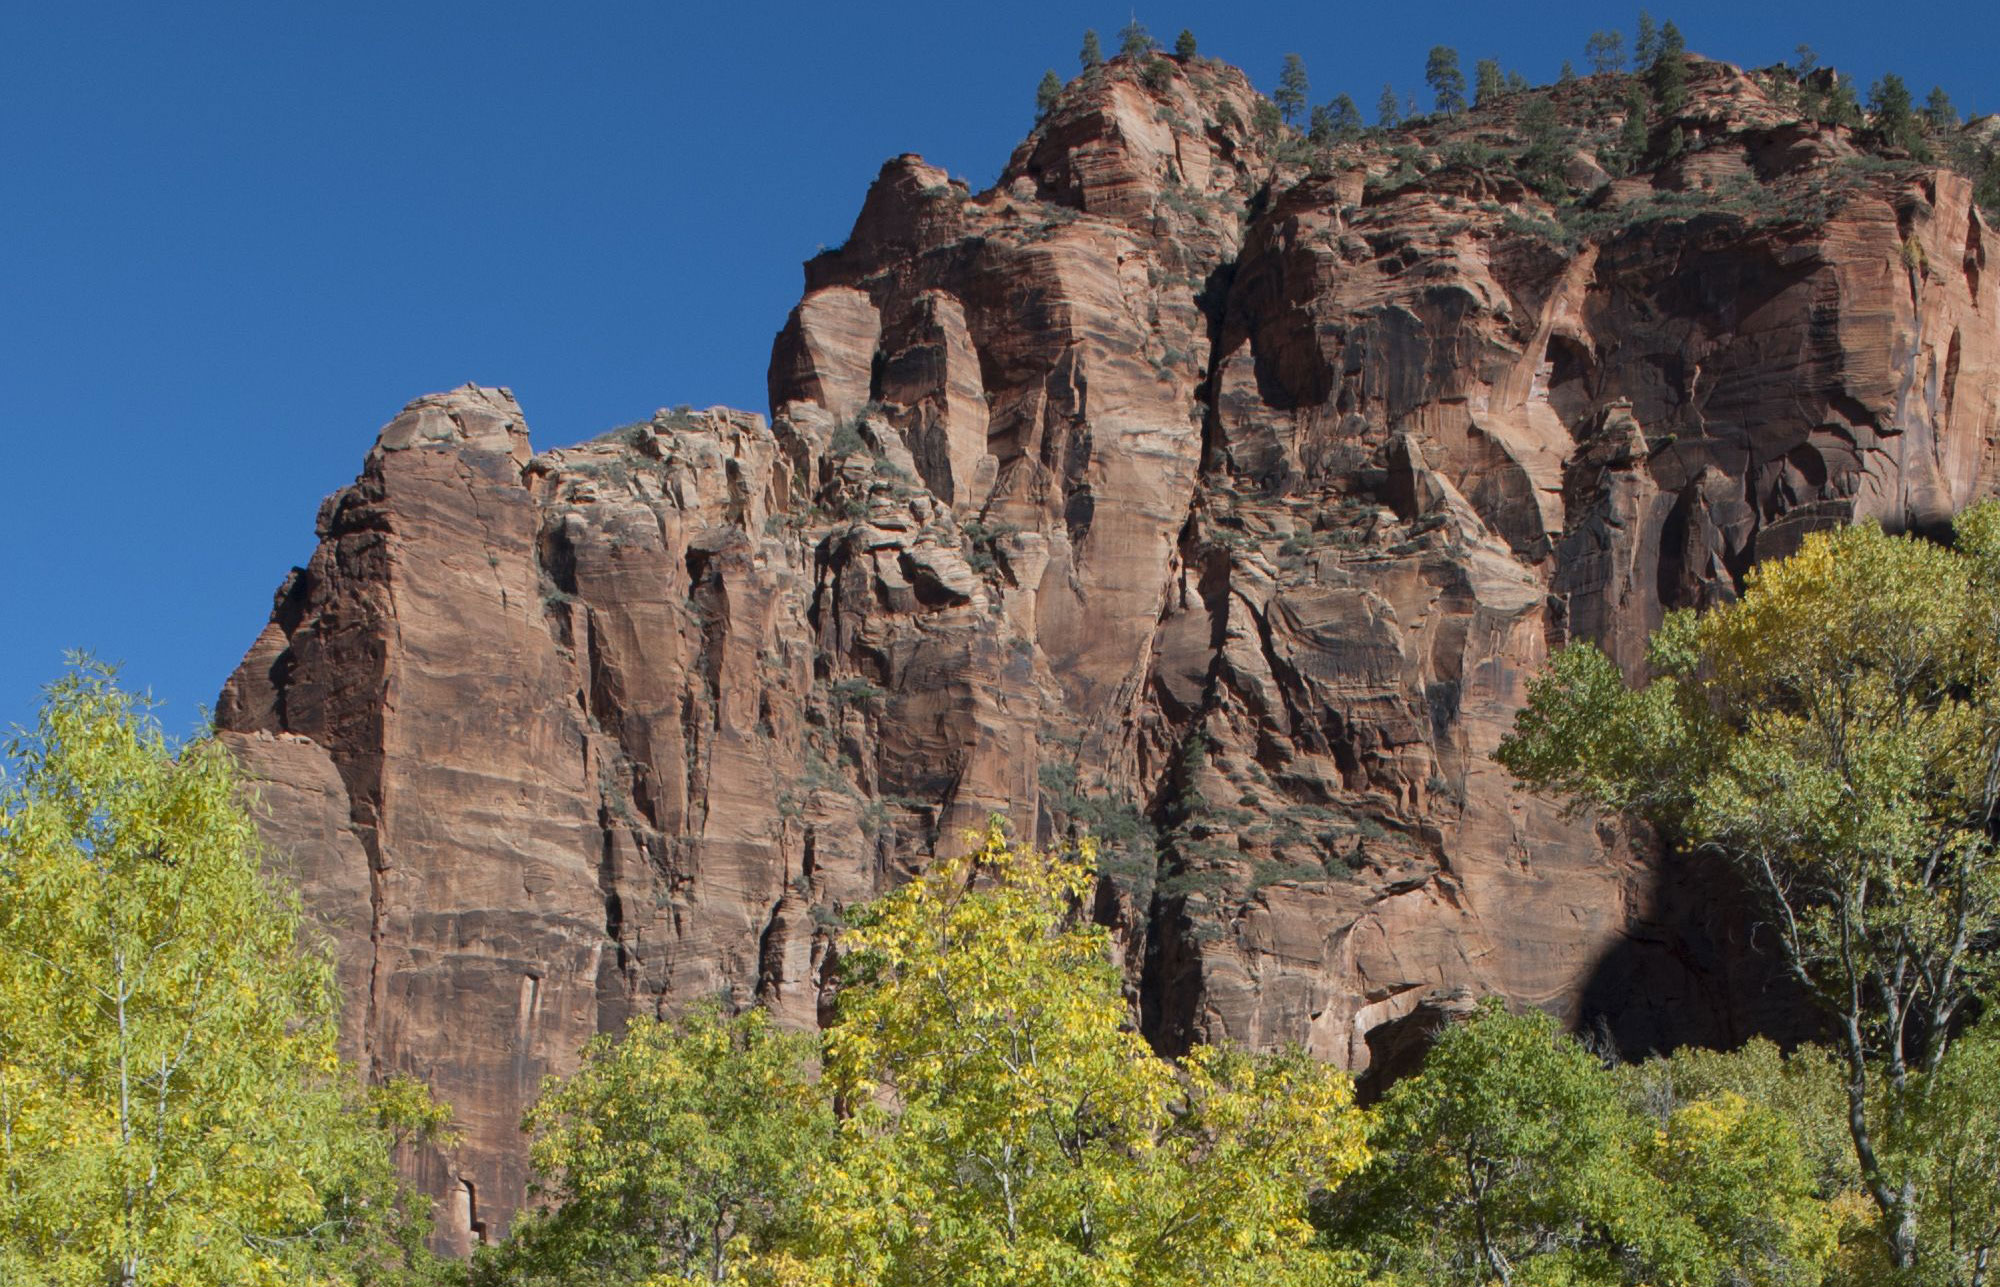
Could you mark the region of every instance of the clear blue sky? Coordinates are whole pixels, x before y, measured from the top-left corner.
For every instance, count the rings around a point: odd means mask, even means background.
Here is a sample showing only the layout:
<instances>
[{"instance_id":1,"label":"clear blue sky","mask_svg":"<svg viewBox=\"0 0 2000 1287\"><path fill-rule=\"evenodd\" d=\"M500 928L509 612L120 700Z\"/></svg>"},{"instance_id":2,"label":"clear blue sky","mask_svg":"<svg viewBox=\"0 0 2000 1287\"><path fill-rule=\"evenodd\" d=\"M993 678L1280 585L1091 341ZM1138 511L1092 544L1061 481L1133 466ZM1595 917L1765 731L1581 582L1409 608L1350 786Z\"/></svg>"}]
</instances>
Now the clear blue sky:
<instances>
[{"instance_id":1,"label":"clear blue sky","mask_svg":"<svg viewBox=\"0 0 2000 1287\"><path fill-rule=\"evenodd\" d=\"M411 397L471 380L514 388L541 448L577 440L665 405L726 403L762 411L768 343L800 290L800 260L841 239L882 160L912 150L983 187L1026 129L1042 69L1072 73L1085 26L1113 41L1127 4L611 3L21 3L0 12L0 725L27 723L65 648L91 648L162 699L170 729L188 731L265 620L273 587L310 553L317 502L353 477L377 427ZM1241 64L1269 89L1287 50L1305 56L1317 102L1346 89L1370 112L1384 82L1418 87L1426 48L1441 41L1547 81L1598 26L1632 27L1637 6L1322 3L1144 6L1138 14L1163 40L1191 26L1206 52ZM1994 110L2000 43L1990 4L1732 3L1654 7L1678 22L1695 51L1745 64L1782 61L1801 40L1864 81L1896 69L1922 94L1942 82L1964 109Z\"/></svg>"}]
</instances>

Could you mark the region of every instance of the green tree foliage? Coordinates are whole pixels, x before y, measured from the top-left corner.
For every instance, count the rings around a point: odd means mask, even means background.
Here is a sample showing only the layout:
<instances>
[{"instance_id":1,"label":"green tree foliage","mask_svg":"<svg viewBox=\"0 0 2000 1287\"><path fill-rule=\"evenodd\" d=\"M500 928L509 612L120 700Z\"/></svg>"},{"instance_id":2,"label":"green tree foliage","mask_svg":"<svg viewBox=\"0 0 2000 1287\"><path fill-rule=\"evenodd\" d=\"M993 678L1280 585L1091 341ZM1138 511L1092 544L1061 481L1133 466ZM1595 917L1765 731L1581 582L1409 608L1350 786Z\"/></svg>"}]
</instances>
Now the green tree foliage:
<instances>
[{"instance_id":1,"label":"green tree foliage","mask_svg":"<svg viewBox=\"0 0 2000 1287\"><path fill-rule=\"evenodd\" d=\"M1546 94L1538 94L1528 99L1522 106L1518 119L1526 144L1518 163L1522 178L1546 194L1551 195L1561 192L1564 169L1571 157L1556 108Z\"/></svg>"},{"instance_id":2,"label":"green tree foliage","mask_svg":"<svg viewBox=\"0 0 2000 1287\"><path fill-rule=\"evenodd\" d=\"M1037 120L1044 118L1051 112L1059 100L1063 89L1063 82L1052 68L1045 72L1038 85L1036 97Z\"/></svg>"},{"instance_id":3,"label":"green tree foliage","mask_svg":"<svg viewBox=\"0 0 2000 1287\"><path fill-rule=\"evenodd\" d=\"M1637 84L1632 84L1626 93L1623 105L1625 118L1620 131L1618 149L1619 157L1627 171L1636 170L1643 162L1649 150L1650 132L1648 122L1648 106L1645 94Z\"/></svg>"},{"instance_id":4,"label":"green tree foliage","mask_svg":"<svg viewBox=\"0 0 2000 1287\"><path fill-rule=\"evenodd\" d=\"M1436 110L1449 114L1462 111L1465 107L1466 83L1461 71L1457 50L1440 45L1432 47L1427 58L1425 79L1433 94Z\"/></svg>"},{"instance_id":5,"label":"green tree foliage","mask_svg":"<svg viewBox=\"0 0 2000 1287\"><path fill-rule=\"evenodd\" d=\"M1920 1164L1923 1265L1932 1280L1971 1284L1990 1274L1996 1256L2000 1256L2000 1021L1989 1015L1984 1023L1951 1046L1931 1080L1913 1117L1911 1135Z\"/></svg>"},{"instance_id":6,"label":"green tree foliage","mask_svg":"<svg viewBox=\"0 0 2000 1287\"><path fill-rule=\"evenodd\" d=\"M1307 138L1316 147L1329 147L1336 141L1337 135L1333 122L1332 109L1330 105L1315 105L1310 111Z\"/></svg>"},{"instance_id":7,"label":"green tree foliage","mask_svg":"<svg viewBox=\"0 0 2000 1287\"><path fill-rule=\"evenodd\" d=\"M1190 61L1198 57L1198 48L1196 38L1190 29L1183 28L1176 39L1174 50L1175 56L1184 61Z\"/></svg>"},{"instance_id":8,"label":"green tree foliage","mask_svg":"<svg viewBox=\"0 0 2000 1287\"><path fill-rule=\"evenodd\" d=\"M1377 126L1383 128L1392 128L1399 124L1401 119L1397 96L1392 85L1386 83L1378 100L1377 111Z\"/></svg>"},{"instance_id":9,"label":"green tree foliage","mask_svg":"<svg viewBox=\"0 0 2000 1287\"><path fill-rule=\"evenodd\" d=\"M1941 86L1934 86L1928 96L1924 110L1924 119L1931 129L1938 131L1947 131L1956 128L1960 123L1959 115L1949 95Z\"/></svg>"},{"instance_id":10,"label":"green tree foliage","mask_svg":"<svg viewBox=\"0 0 2000 1287\"><path fill-rule=\"evenodd\" d=\"M1497 99L1504 90L1504 78L1498 61L1493 59L1481 59L1476 62L1474 80L1475 105L1486 105Z\"/></svg>"},{"instance_id":11,"label":"green tree foliage","mask_svg":"<svg viewBox=\"0 0 2000 1287\"><path fill-rule=\"evenodd\" d=\"M1310 87L1303 59L1296 53L1286 53L1277 88L1271 97L1287 123L1294 123L1305 110Z\"/></svg>"},{"instance_id":12,"label":"green tree foliage","mask_svg":"<svg viewBox=\"0 0 2000 1287\"><path fill-rule=\"evenodd\" d=\"M1565 59L1561 65L1558 78L1558 84L1570 84L1577 79L1571 60Z\"/></svg>"},{"instance_id":13,"label":"green tree foliage","mask_svg":"<svg viewBox=\"0 0 2000 1287\"><path fill-rule=\"evenodd\" d=\"M1824 93L1814 96L1808 103L1809 113L1823 123L1858 128L1863 122L1863 114L1851 80L1838 77Z\"/></svg>"},{"instance_id":14,"label":"green tree foliage","mask_svg":"<svg viewBox=\"0 0 2000 1287\"><path fill-rule=\"evenodd\" d=\"M1253 105L1251 125L1255 133L1268 144L1277 144L1282 132L1283 118L1279 108L1269 100L1261 98Z\"/></svg>"},{"instance_id":15,"label":"green tree foliage","mask_svg":"<svg viewBox=\"0 0 2000 1287\"><path fill-rule=\"evenodd\" d=\"M1311 112L1309 137L1316 146L1325 147L1341 141L1350 141L1360 136L1365 126L1357 105L1349 95L1342 93L1329 104L1315 106Z\"/></svg>"},{"instance_id":16,"label":"green tree foliage","mask_svg":"<svg viewBox=\"0 0 2000 1287\"><path fill-rule=\"evenodd\" d=\"M1650 67L1660 54L1659 43L1660 35L1655 23L1648 11L1642 9L1638 12L1635 36L1632 47L1634 64L1641 69Z\"/></svg>"},{"instance_id":17,"label":"green tree foliage","mask_svg":"<svg viewBox=\"0 0 2000 1287\"><path fill-rule=\"evenodd\" d=\"M299 903L260 875L258 842L228 753L212 738L172 747L140 701L118 690L110 670L84 661L51 687L35 728L9 743L10 769L0 783L0 1281L81 1287L379 1281L418 1264L422 1222L405 1218L387 1152L400 1137L442 1128L422 1089L400 1082L365 1098L335 1055L337 997L326 955L302 947Z\"/></svg>"},{"instance_id":18,"label":"green tree foliage","mask_svg":"<svg viewBox=\"0 0 2000 1287\"><path fill-rule=\"evenodd\" d=\"M1623 71L1625 66L1624 39L1620 32L1609 30L1602 30L1592 34L1586 42L1585 52L1594 74L1614 74Z\"/></svg>"},{"instance_id":19,"label":"green tree foliage","mask_svg":"<svg viewBox=\"0 0 2000 1287\"><path fill-rule=\"evenodd\" d=\"M1913 108L1912 95L1902 78L1894 73L1885 73L1871 88L1869 103L1870 123L1885 142L1921 156L1928 156L1928 150L1923 140L1920 120Z\"/></svg>"},{"instance_id":20,"label":"green tree foliage","mask_svg":"<svg viewBox=\"0 0 2000 1287\"><path fill-rule=\"evenodd\" d=\"M1650 75L1653 93L1663 113L1669 115L1679 112L1686 102L1688 69L1684 40L1675 24L1669 20L1662 27L1657 40Z\"/></svg>"},{"instance_id":21,"label":"green tree foliage","mask_svg":"<svg viewBox=\"0 0 2000 1287\"><path fill-rule=\"evenodd\" d=\"M1299 1053L1267 1058L1202 1047L1175 1064L1158 1058L1132 1028L1107 932L1080 916L1097 882L1090 851L1048 852L1011 844L997 821L971 847L854 915L844 937L839 1014L820 1039L777 1034L757 1012L729 1019L707 1007L674 1024L639 1022L621 1039L595 1042L574 1078L551 1083L527 1120L549 1210L525 1218L509 1245L484 1255L474 1274L481 1287L722 1281L805 1287L897 1287L946 1282L977 1287L1185 1287L1189 1284L1305 1286L1348 1282L1348 1258L1319 1245L1308 1218L1310 1194L1334 1188L1366 1160L1366 1125L1346 1075Z\"/></svg>"},{"instance_id":22,"label":"green tree foliage","mask_svg":"<svg viewBox=\"0 0 2000 1287\"><path fill-rule=\"evenodd\" d=\"M1158 1058L1126 1023L1126 1005L1105 931L1076 917L1096 882L1088 851L1069 856L1010 845L996 823L965 857L949 860L858 914L846 939L839 1018L826 1035L824 1083L846 1110L832 1157L815 1172L805 1237L766 1267L776 1281L798 1284L1102 1284L1327 1282L1338 1260L1312 1246L1306 1195L1336 1185L1365 1159L1364 1128L1346 1077L1301 1055L1264 1060L1202 1047L1176 1066Z\"/></svg>"},{"instance_id":23,"label":"green tree foliage","mask_svg":"<svg viewBox=\"0 0 2000 1287\"><path fill-rule=\"evenodd\" d=\"M1322 1206L1322 1223L1333 1242L1357 1242L1393 1281L1472 1287L1488 1284L1814 1283L1833 1250L1834 1217L1815 1195L1812 1168L1785 1118L1730 1092L1674 1104L1652 1122L1637 1110L1618 1079L1539 1011L1513 1017L1491 998L1471 1020L1444 1031L1419 1074L1392 1087L1374 1118L1372 1163Z\"/></svg>"},{"instance_id":24,"label":"green tree foliage","mask_svg":"<svg viewBox=\"0 0 2000 1287\"><path fill-rule=\"evenodd\" d=\"M532 1133L538 1196L555 1204L521 1219L505 1245L483 1254L473 1276L477 1283L558 1284L696 1279L722 1283L796 1229L810 1171L824 1162L833 1138L833 1115L809 1077L818 1050L812 1037L775 1031L761 1010L728 1018L713 1003L697 1006L675 1023L640 1018L619 1038L599 1037L587 1048L582 1068L565 1082L551 1079L523 1125Z\"/></svg>"},{"instance_id":25,"label":"green tree foliage","mask_svg":"<svg viewBox=\"0 0 2000 1287\"><path fill-rule=\"evenodd\" d=\"M1087 29L1084 35L1079 57L1082 68L1087 71L1104 64L1099 37L1095 29Z\"/></svg>"},{"instance_id":26,"label":"green tree foliage","mask_svg":"<svg viewBox=\"0 0 2000 1287\"><path fill-rule=\"evenodd\" d=\"M1925 1256L1922 1164L1904 1146L1927 1081L1940 1074L1958 1027L1995 974L1987 950L2000 936L2000 864L1992 835L2000 802L2000 506L1987 504L1960 515L1954 548L1885 534L1871 524L1810 536L1796 556L1754 570L1741 602L1700 616L1672 614L1652 639L1649 683L1632 689L1607 657L1585 644L1564 650L1536 684L1499 759L1528 785L1644 818L1678 846L1725 857L1761 897L1775 946L1797 981L1823 1008L1845 1065L1848 1126L1861 1183L1877 1209L1881 1241L1897 1271L1912 1271Z\"/></svg>"},{"instance_id":27,"label":"green tree foliage","mask_svg":"<svg viewBox=\"0 0 2000 1287\"><path fill-rule=\"evenodd\" d=\"M1134 17L1119 33L1121 55L1135 59L1143 57L1153 52L1156 46L1155 42L1146 27Z\"/></svg>"}]
</instances>

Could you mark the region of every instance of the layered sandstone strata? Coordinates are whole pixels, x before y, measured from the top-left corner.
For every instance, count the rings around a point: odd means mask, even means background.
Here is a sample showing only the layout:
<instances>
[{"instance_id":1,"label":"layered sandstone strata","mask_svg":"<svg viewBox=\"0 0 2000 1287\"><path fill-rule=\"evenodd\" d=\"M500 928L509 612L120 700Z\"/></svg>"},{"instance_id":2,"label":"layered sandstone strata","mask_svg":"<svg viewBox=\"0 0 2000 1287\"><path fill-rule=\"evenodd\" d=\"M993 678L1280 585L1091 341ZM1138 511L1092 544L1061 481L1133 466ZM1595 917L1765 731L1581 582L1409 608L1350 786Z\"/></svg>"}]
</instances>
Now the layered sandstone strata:
<instances>
[{"instance_id":1,"label":"layered sandstone strata","mask_svg":"<svg viewBox=\"0 0 2000 1287\"><path fill-rule=\"evenodd\" d=\"M501 1232L525 1193L521 1112L592 1034L717 993L808 1026L825 1012L841 911L897 882L994 810L1047 838L1088 826L1107 839L1098 915L1119 932L1136 1015L1155 1044L1297 1042L1364 1075L1406 1063L1433 1022L1486 992L1545 1007L1634 1049L1679 1040L1725 1041L1784 1022L1746 923L1714 898L1715 879L1513 789L1490 755L1551 648L1587 637L1635 671L1662 612L1730 597L1747 569L1820 525L1864 518L1928 529L1994 488L2000 415L2000 294L1966 181L1941 169L1864 157L1847 131L1797 122L1773 81L1700 62L1688 101L1626 178L1610 179L1621 87L1597 77L1553 91L1568 130L1567 193L1517 178L1519 94L1466 117L1321 152L1255 130L1256 94L1232 68L1167 60L1147 78L1122 59L1073 86L984 194L907 155L885 165L845 246L817 257L770 359L771 415L674 410L577 447L536 454L510 394L471 387L417 400L383 430L358 479L321 510L318 553L281 588L271 620L222 696L218 720L261 788L266 834L338 947L349 1053L373 1074L417 1073L457 1108L463 1144L409 1158L451 1248Z\"/></svg>"}]
</instances>

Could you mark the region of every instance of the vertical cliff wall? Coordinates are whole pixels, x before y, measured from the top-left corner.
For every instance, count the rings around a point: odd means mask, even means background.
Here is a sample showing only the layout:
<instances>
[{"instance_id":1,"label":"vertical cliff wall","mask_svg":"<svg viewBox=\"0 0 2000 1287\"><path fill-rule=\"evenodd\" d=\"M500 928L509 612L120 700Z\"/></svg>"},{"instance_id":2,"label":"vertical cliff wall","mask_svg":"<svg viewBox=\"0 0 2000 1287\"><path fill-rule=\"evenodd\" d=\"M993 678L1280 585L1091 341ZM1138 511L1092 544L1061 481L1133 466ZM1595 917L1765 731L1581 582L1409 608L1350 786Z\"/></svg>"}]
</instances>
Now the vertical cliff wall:
<instances>
[{"instance_id":1,"label":"vertical cliff wall","mask_svg":"<svg viewBox=\"0 0 2000 1287\"><path fill-rule=\"evenodd\" d=\"M1663 611L1729 598L1747 568L1830 522L1932 528L1993 487L2000 420L2000 291L1965 180L1794 118L1776 82L1698 62L1688 103L1621 179L1604 148L1622 125L1621 84L1599 77L1553 89L1571 157L1547 195L1520 179L1522 94L1464 117L1319 152L1254 128L1256 94L1221 64L1118 61L1071 86L988 192L974 194L914 156L886 164L844 246L815 258L770 359L771 415L671 410L582 446L537 454L509 393L469 387L420 399L383 429L357 480L323 506L313 561L290 576L218 711L261 794L267 839L338 944L349 1053L373 1074L416 1073L458 1109L464 1144L409 1157L452 1249L501 1233L525 1194L521 1111L594 1033L716 993L808 1026L824 1013L841 909L895 884L993 810L1048 838L1087 825L1108 842L1097 914L1118 930L1136 1013L1155 1044L1297 1042L1364 1075L1407 1061L1431 1020L1491 991L1597 1027L1627 1045L1736 1038L1793 1020L1712 875L1658 859L1642 841L1514 791L1490 755L1550 649L1589 637L1634 670Z\"/></svg>"}]
</instances>

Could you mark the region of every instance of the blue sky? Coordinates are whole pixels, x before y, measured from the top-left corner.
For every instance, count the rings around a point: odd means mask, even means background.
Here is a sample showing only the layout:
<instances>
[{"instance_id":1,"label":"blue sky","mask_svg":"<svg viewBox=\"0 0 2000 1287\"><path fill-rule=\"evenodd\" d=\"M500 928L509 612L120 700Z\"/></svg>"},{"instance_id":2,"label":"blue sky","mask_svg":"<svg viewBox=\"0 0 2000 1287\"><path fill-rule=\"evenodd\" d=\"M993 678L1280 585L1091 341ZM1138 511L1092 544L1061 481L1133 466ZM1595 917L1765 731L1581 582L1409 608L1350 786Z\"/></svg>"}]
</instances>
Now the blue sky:
<instances>
[{"instance_id":1,"label":"blue sky","mask_svg":"<svg viewBox=\"0 0 2000 1287\"><path fill-rule=\"evenodd\" d=\"M310 553L318 500L351 479L377 428L411 397L471 380L514 388L541 448L574 441L667 405L727 403L763 411L768 343L800 291L799 261L844 238L869 181L884 158L912 150L983 187L1028 127L1042 69L1071 73L1085 26L1112 41L1129 7L1020 1L1006 5L597 3L77 4L6 5L0 24L0 724L27 723L65 648L90 648L162 700L169 729L187 732L265 620L274 586ZM1346 89L1370 111L1385 81L1416 89L1428 46L1444 42L1547 81L1596 27L1632 28L1637 6L1317 4L1145 6L1138 15L1163 40L1190 26L1208 53L1244 65L1268 90L1287 50L1304 55L1318 102ZM1988 4L1735 3L1655 7L1679 23L1694 51L1751 65L1783 60L1801 40L1864 81L1895 69L1922 95L1941 82L1964 109L1995 110L2000 35Z\"/></svg>"}]
</instances>

